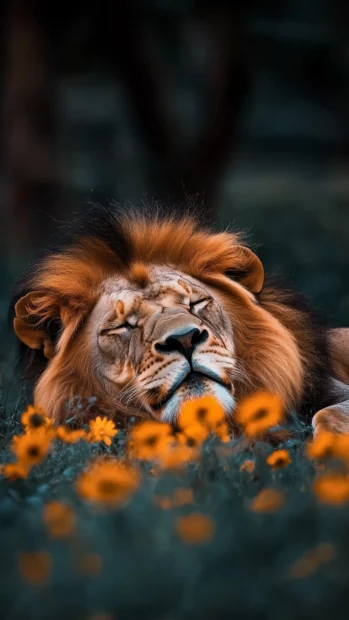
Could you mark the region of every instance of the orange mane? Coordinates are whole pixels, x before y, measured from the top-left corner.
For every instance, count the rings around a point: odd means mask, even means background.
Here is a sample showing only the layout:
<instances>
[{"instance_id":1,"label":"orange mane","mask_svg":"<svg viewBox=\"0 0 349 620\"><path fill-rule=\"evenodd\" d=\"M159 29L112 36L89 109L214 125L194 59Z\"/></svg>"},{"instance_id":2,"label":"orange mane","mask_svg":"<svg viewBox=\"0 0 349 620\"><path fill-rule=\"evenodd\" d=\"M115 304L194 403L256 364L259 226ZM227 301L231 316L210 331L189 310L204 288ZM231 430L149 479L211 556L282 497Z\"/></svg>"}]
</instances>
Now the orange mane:
<instances>
[{"instance_id":1,"label":"orange mane","mask_svg":"<svg viewBox=\"0 0 349 620\"><path fill-rule=\"evenodd\" d=\"M146 214L134 211L120 213L98 208L83 218L78 230L64 247L40 260L18 283L12 303L15 331L22 341L23 356L31 369L39 373L44 371L36 398L49 391L55 418L62 418L63 403L76 396L88 398L96 395L100 408L108 408L93 376L93 369L85 349L80 327L97 301L102 282L113 274L124 274L141 284L147 281L149 264L169 265L204 282L216 291L230 316L234 327L237 355L247 379L236 388L238 397L254 389L265 388L280 393L287 407L304 407L310 415L326 398L328 365L326 334L300 297L287 290L265 283L263 266L254 253L244 245L240 234L229 232L214 233L200 226L195 218L185 215L179 218L160 214ZM121 405L120 413L127 413Z\"/></svg>"}]
</instances>

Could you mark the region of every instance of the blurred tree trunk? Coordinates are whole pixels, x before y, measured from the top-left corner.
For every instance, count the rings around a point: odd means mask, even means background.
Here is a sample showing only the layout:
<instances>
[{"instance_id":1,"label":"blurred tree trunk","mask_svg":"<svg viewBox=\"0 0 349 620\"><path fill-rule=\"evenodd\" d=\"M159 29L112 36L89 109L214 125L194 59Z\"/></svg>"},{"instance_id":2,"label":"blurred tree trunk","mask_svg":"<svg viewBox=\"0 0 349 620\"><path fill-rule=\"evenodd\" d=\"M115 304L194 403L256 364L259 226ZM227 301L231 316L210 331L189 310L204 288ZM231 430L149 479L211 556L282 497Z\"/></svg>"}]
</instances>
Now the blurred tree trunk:
<instances>
[{"instance_id":1,"label":"blurred tree trunk","mask_svg":"<svg viewBox=\"0 0 349 620\"><path fill-rule=\"evenodd\" d=\"M349 6L347 0L335 0L331 6L332 11L330 24L332 28L332 50L331 60L332 62L330 67L332 79L335 84L333 89L333 83L328 86L328 92L334 104L333 114L338 124L342 136L342 140L339 146L339 159L343 162L346 169L348 168L349 158L349 120L348 115L349 93L349 82L348 78L349 72L348 54L349 48L348 44L349 38ZM332 96L334 91L335 97Z\"/></svg>"},{"instance_id":2,"label":"blurred tree trunk","mask_svg":"<svg viewBox=\"0 0 349 620\"><path fill-rule=\"evenodd\" d=\"M25 0L13 0L9 4L4 25L5 37L5 46L3 126L3 143L4 183L3 204L8 226L7 252L12 263L29 250L36 248L42 237L50 228L49 220L53 213L53 207L56 197L56 189L55 168L53 158L53 128L52 109L53 89L51 67L51 52L48 32L45 24L40 23L41 1L29 2Z\"/></svg>"},{"instance_id":3,"label":"blurred tree trunk","mask_svg":"<svg viewBox=\"0 0 349 620\"><path fill-rule=\"evenodd\" d=\"M207 52L210 59L208 70L208 93L204 103L206 123L201 135L187 148L181 142L180 128L175 126L170 116L166 99L166 82L161 64L150 51L147 36L146 20L136 19L133 12L115 4L110 24L118 24L117 33L109 38L113 45L114 65L119 72L126 88L140 134L146 147L156 160L156 178L150 178L150 192L153 199L166 200L170 199L179 205L197 198L208 218L213 219L217 205L217 194L226 165L234 158L236 135L241 112L248 89L248 75L245 44L245 28L242 10L233 5L223 7L218 4L216 8L198 16L198 20L205 33Z\"/></svg>"}]
</instances>

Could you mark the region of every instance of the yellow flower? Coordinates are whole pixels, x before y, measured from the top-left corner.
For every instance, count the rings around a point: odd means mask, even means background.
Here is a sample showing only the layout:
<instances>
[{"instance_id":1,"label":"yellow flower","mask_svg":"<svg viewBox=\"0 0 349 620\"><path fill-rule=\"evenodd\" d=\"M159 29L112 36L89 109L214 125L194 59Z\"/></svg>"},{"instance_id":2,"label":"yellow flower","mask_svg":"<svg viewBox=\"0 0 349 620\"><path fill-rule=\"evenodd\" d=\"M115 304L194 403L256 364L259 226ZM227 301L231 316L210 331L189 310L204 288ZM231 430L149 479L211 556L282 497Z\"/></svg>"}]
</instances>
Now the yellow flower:
<instances>
[{"instance_id":1,"label":"yellow flower","mask_svg":"<svg viewBox=\"0 0 349 620\"><path fill-rule=\"evenodd\" d=\"M336 435L330 432L322 431L312 440L307 442L306 449L306 453L309 458L314 459L320 459L334 456L335 447L336 439Z\"/></svg>"},{"instance_id":2,"label":"yellow flower","mask_svg":"<svg viewBox=\"0 0 349 620\"><path fill-rule=\"evenodd\" d=\"M26 432L35 431L41 428L51 428L53 423L51 418L48 417L46 411L42 408L38 406L32 406L30 405L22 415L21 418L21 422Z\"/></svg>"},{"instance_id":3,"label":"yellow flower","mask_svg":"<svg viewBox=\"0 0 349 620\"><path fill-rule=\"evenodd\" d=\"M22 463L18 462L14 462L16 463L10 463L6 464L3 468L3 475L7 478L11 480L14 480L27 477L29 472L29 468L25 467Z\"/></svg>"},{"instance_id":4,"label":"yellow flower","mask_svg":"<svg viewBox=\"0 0 349 620\"><path fill-rule=\"evenodd\" d=\"M30 553L22 553L19 558L19 572L23 580L33 585L38 585L47 581L52 569L52 558L47 552L32 552Z\"/></svg>"},{"instance_id":5,"label":"yellow flower","mask_svg":"<svg viewBox=\"0 0 349 620\"><path fill-rule=\"evenodd\" d=\"M87 440L87 434L85 430L81 429L74 430L70 428L65 425L56 427L56 434L57 438L66 443L70 443L72 444L76 443L82 439Z\"/></svg>"},{"instance_id":6,"label":"yellow flower","mask_svg":"<svg viewBox=\"0 0 349 620\"><path fill-rule=\"evenodd\" d=\"M271 488L265 488L253 499L250 505L251 510L255 512L275 512L281 508L284 505L285 497L284 493L275 489Z\"/></svg>"},{"instance_id":7,"label":"yellow flower","mask_svg":"<svg viewBox=\"0 0 349 620\"><path fill-rule=\"evenodd\" d=\"M79 559L77 567L77 571L83 574L91 576L98 574L102 571L103 565L102 557L96 553L84 553Z\"/></svg>"},{"instance_id":8,"label":"yellow flower","mask_svg":"<svg viewBox=\"0 0 349 620\"><path fill-rule=\"evenodd\" d=\"M241 472L247 471L248 473L252 473L255 469L255 463L253 460L247 459L241 464L240 469Z\"/></svg>"},{"instance_id":9,"label":"yellow flower","mask_svg":"<svg viewBox=\"0 0 349 620\"><path fill-rule=\"evenodd\" d=\"M155 495L154 500L155 505L161 508L166 510L172 508L172 502L170 497L166 496L156 496Z\"/></svg>"},{"instance_id":10,"label":"yellow flower","mask_svg":"<svg viewBox=\"0 0 349 620\"><path fill-rule=\"evenodd\" d=\"M173 498L173 505L176 506L182 506L193 503L194 500L193 493L192 489L179 487L174 491Z\"/></svg>"},{"instance_id":11,"label":"yellow flower","mask_svg":"<svg viewBox=\"0 0 349 620\"><path fill-rule=\"evenodd\" d=\"M308 457L315 460L329 458L338 458L348 463L349 461L349 434L337 434L326 431L323 431L318 433L314 440L308 442L306 448L306 453Z\"/></svg>"},{"instance_id":12,"label":"yellow flower","mask_svg":"<svg viewBox=\"0 0 349 620\"><path fill-rule=\"evenodd\" d=\"M339 473L329 473L321 476L316 479L313 484L313 489L321 502L336 505L340 505L349 501L349 478Z\"/></svg>"},{"instance_id":13,"label":"yellow flower","mask_svg":"<svg viewBox=\"0 0 349 620\"><path fill-rule=\"evenodd\" d=\"M332 543L321 543L305 554L298 560L291 565L289 572L289 576L296 579L305 578L311 575L322 565L334 559L337 553L336 549Z\"/></svg>"},{"instance_id":14,"label":"yellow flower","mask_svg":"<svg viewBox=\"0 0 349 620\"><path fill-rule=\"evenodd\" d=\"M85 498L94 502L112 506L120 504L128 499L137 488L139 484L139 475L137 471L115 459L98 459L90 464L87 470L78 479L76 484L78 492Z\"/></svg>"},{"instance_id":15,"label":"yellow flower","mask_svg":"<svg viewBox=\"0 0 349 620\"><path fill-rule=\"evenodd\" d=\"M52 441L52 433L43 428L37 431L13 437L12 449L21 464L25 468L29 468L41 462L48 452Z\"/></svg>"},{"instance_id":16,"label":"yellow flower","mask_svg":"<svg viewBox=\"0 0 349 620\"><path fill-rule=\"evenodd\" d=\"M337 434L334 444L333 452L335 457L339 458L347 463L349 462L349 434Z\"/></svg>"},{"instance_id":17,"label":"yellow flower","mask_svg":"<svg viewBox=\"0 0 349 620\"><path fill-rule=\"evenodd\" d=\"M213 432L220 438L221 442L226 443L230 441L230 437L228 425L226 421L225 420L217 423Z\"/></svg>"},{"instance_id":18,"label":"yellow flower","mask_svg":"<svg viewBox=\"0 0 349 620\"><path fill-rule=\"evenodd\" d=\"M179 517L176 522L176 531L180 538L187 544L201 544L210 541L215 531L215 526L210 517L200 513L193 513L187 516Z\"/></svg>"},{"instance_id":19,"label":"yellow flower","mask_svg":"<svg viewBox=\"0 0 349 620\"><path fill-rule=\"evenodd\" d=\"M90 431L89 436L89 441L94 442L104 442L107 446L111 445L112 439L118 432L113 421L105 417L98 416L93 420L90 421L89 426Z\"/></svg>"},{"instance_id":20,"label":"yellow flower","mask_svg":"<svg viewBox=\"0 0 349 620\"><path fill-rule=\"evenodd\" d=\"M222 424L225 420L225 413L223 408L217 399L210 395L206 395L195 399L190 400L183 404L180 410L178 418L178 427L184 431L185 429L194 425L201 425L209 431L217 434L222 433Z\"/></svg>"},{"instance_id":21,"label":"yellow flower","mask_svg":"<svg viewBox=\"0 0 349 620\"><path fill-rule=\"evenodd\" d=\"M274 469L281 469L285 467L292 462L292 460L287 450L283 449L279 449L281 450L276 450L269 455L266 460L267 464Z\"/></svg>"},{"instance_id":22,"label":"yellow flower","mask_svg":"<svg viewBox=\"0 0 349 620\"><path fill-rule=\"evenodd\" d=\"M209 429L201 424L197 423L194 423L184 428L182 432L177 433L176 438L179 443L186 445L190 447L197 447L201 446L208 437L210 433Z\"/></svg>"},{"instance_id":23,"label":"yellow flower","mask_svg":"<svg viewBox=\"0 0 349 620\"><path fill-rule=\"evenodd\" d=\"M43 513L43 519L52 537L60 538L68 536L74 532L76 524L76 516L73 510L68 505L58 501L52 501L45 505Z\"/></svg>"},{"instance_id":24,"label":"yellow flower","mask_svg":"<svg viewBox=\"0 0 349 620\"><path fill-rule=\"evenodd\" d=\"M154 500L156 505L163 509L169 509L174 507L178 507L193 503L193 493L191 489L179 487L174 491L173 498L166 496L155 496Z\"/></svg>"},{"instance_id":25,"label":"yellow flower","mask_svg":"<svg viewBox=\"0 0 349 620\"><path fill-rule=\"evenodd\" d=\"M151 421L147 421L134 427L131 432L128 445L130 457L133 458L143 460L157 460L160 453L162 454L173 441L172 427L168 424L155 422Z\"/></svg>"},{"instance_id":26,"label":"yellow flower","mask_svg":"<svg viewBox=\"0 0 349 620\"><path fill-rule=\"evenodd\" d=\"M190 462L197 460L199 454L197 448L192 448L186 445L173 443L170 445L165 446L161 452L159 451L158 457L159 465L162 469L167 470L178 470L182 469Z\"/></svg>"},{"instance_id":27,"label":"yellow flower","mask_svg":"<svg viewBox=\"0 0 349 620\"><path fill-rule=\"evenodd\" d=\"M281 400L279 396L264 392L260 392L255 395L245 398L239 405L236 412L236 420L238 424L242 425L246 434L253 437L264 433L269 429L279 424L283 418L283 413Z\"/></svg>"}]
</instances>

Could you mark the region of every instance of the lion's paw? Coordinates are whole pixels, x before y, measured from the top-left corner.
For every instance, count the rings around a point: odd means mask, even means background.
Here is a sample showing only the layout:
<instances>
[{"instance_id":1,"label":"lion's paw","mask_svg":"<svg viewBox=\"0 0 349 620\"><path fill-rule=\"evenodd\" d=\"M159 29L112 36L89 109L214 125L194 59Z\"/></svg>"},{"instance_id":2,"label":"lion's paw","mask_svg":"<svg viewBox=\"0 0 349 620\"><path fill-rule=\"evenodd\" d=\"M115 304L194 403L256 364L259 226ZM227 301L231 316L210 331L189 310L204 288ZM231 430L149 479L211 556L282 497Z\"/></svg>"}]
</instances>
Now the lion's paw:
<instances>
[{"instance_id":1,"label":"lion's paw","mask_svg":"<svg viewBox=\"0 0 349 620\"><path fill-rule=\"evenodd\" d=\"M323 409L316 413L312 420L312 424L314 436L324 431L329 432L343 434L349 434L349 415L347 409L343 409L338 405L334 406Z\"/></svg>"}]
</instances>

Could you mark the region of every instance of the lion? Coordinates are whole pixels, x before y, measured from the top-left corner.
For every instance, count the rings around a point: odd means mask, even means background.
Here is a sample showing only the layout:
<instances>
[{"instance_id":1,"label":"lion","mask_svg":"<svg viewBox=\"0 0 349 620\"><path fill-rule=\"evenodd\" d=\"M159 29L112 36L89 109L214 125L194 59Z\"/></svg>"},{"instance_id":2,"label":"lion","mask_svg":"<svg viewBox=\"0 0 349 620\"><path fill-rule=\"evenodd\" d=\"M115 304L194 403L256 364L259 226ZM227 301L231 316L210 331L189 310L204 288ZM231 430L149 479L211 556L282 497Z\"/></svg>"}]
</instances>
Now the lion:
<instances>
[{"instance_id":1,"label":"lion","mask_svg":"<svg viewBox=\"0 0 349 620\"><path fill-rule=\"evenodd\" d=\"M295 409L306 423L311 421L315 432L326 430L341 433L349 433L349 329L329 329L318 318L301 295L281 286L266 275L261 261L237 232L214 232L194 216L169 214L160 210L149 212L96 207L77 218L64 244L40 258L17 282L11 304L11 323L20 342L21 358L26 367L26 374L34 379L34 404L44 407L57 424L64 422L70 414L69 403L80 400L79 423L85 423L95 412L125 421L132 416L175 424L181 405L186 401L204 394L213 395L224 408L227 418L233 422L236 406L243 397L260 390L279 394L286 412Z\"/></svg>"}]
</instances>

